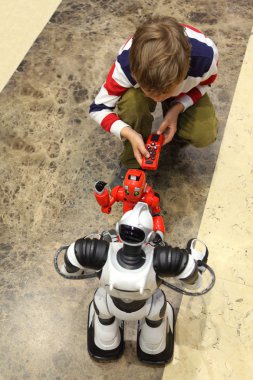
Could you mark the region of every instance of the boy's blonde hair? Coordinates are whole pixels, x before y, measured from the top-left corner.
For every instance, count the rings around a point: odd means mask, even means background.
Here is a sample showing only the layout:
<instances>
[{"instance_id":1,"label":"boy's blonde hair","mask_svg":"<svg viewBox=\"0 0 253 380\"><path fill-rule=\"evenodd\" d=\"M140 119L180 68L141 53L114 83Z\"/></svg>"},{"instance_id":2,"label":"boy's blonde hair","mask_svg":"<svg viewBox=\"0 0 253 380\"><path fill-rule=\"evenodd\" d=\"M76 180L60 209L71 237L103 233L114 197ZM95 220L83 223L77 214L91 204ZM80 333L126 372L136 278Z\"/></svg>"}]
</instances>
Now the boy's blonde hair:
<instances>
[{"instance_id":1,"label":"boy's blonde hair","mask_svg":"<svg viewBox=\"0 0 253 380\"><path fill-rule=\"evenodd\" d=\"M184 27L179 24L173 17L155 17L145 23L137 29L133 37L133 42L130 51L130 63L131 71L135 79L141 87L153 94L163 94L170 91L174 86L184 80L189 69L190 59L190 46L187 37L184 33Z\"/></svg>"}]
</instances>

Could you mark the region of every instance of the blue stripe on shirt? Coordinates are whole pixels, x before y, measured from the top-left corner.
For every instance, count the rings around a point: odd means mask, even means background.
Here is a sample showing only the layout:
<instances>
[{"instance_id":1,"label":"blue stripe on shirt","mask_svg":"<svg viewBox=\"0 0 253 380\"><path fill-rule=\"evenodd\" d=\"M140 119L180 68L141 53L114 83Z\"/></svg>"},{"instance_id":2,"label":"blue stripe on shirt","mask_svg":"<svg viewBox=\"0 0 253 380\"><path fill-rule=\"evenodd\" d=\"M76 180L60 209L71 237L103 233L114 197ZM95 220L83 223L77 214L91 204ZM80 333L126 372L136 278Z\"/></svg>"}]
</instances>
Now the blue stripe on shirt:
<instances>
[{"instance_id":1,"label":"blue stripe on shirt","mask_svg":"<svg viewBox=\"0 0 253 380\"><path fill-rule=\"evenodd\" d=\"M123 50L121 54L117 56L117 60L119 63L123 71L130 83L134 86L136 83L131 74L129 58L130 53L130 49L126 50Z\"/></svg>"},{"instance_id":2,"label":"blue stripe on shirt","mask_svg":"<svg viewBox=\"0 0 253 380\"><path fill-rule=\"evenodd\" d=\"M115 107L109 107L104 104L96 104L94 101L90 106L89 113L94 112L102 111L103 110L107 109L112 111Z\"/></svg>"},{"instance_id":3,"label":"blue stripe on shirt","mask_svg":"<svg viewBox=\"0 0 253 380\"><path fill-rule=\"evenodd\" d=\"M191 57L190 68L187 75L189 76L196 77L203 77L205 73L207 73L209 70L211 66L213 59L214 52L213 51L212 47L208 46L208 45L193 38L188 38L189 42L191 46Z\"/></svg>"}]
</instances>

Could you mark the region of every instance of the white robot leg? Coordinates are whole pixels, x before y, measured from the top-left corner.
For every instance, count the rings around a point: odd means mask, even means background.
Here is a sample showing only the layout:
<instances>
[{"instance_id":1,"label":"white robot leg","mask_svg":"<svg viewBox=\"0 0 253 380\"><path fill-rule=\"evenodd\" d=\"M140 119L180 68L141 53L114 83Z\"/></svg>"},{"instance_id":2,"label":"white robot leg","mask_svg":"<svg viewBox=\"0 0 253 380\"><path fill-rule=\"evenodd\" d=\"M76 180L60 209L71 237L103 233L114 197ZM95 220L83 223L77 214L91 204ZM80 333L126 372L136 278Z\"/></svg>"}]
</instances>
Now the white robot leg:
<instances>
[{"instance_id":1,"label":"white robot leg","mask_svg":"<svg viewBox=\"0 0 253 380\"><path fill-rule=\"evenodd\" d=\"M138 326L137 347L137 354L140 360L147 363L162 364L169 362L173 358L174 344L174 314L172 306L167 302L164 293L159 289L157 289L152 298L152 303L150 311L146 318L144 318L140 321Z\"/></svg>"},{"instance_id":2,"label":"white robot leg","mask_svg":"<svg viewBox=\"0 0 253 380\"><path fill-rule=\"evenodd\" d=\"M88 316L88 326L87 343L89 354L94 358L100 360L109 360L118 359L123 354L124 348L124 322L116 318L108 311L106 299L106 290L101 287L98 288L90 305Z\"/></svg>"}]
</instances>

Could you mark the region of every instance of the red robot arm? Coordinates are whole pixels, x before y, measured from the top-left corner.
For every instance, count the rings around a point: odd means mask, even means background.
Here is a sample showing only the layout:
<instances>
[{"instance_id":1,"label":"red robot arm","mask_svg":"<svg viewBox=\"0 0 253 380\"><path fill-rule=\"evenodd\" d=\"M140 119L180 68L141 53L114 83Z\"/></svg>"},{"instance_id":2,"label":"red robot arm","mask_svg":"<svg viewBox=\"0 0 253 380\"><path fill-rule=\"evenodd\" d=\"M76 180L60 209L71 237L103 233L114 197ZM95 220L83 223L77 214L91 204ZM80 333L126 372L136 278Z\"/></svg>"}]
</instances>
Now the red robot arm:
<instances>
[{"instance_id":1,"label":"red robot arm","mask_svg":"<svg viewBox=\"0 0 253 380\"><path fill-rule=\"evenodd\" d=\"M106 183L102 181L98 181L95 185L94 194L96 199L98 203L101 207L101 212L109 214L111 211L111 207L116 201L120 201L121 200L121 196L120 195L122 187L121 186L117 186L111 190L111 195L108 190L105 186L106 186Z\"/></svg>"},{"instance_id":2,"label":"red robot arm","mask_svg":"<svg viewBox=\"0 0 253 380\"><path fill-rule=\"evenodd\" d=\"M148 187L147 192L144 197L144 201L148 204L151 209L152 214L153 218L154 227L154 231L161 231L164 235L165 231L165 228L163 218L160 214L161 212L160 203L160 199L158 194L153 192L151 188L152 187Z\"/></svg>"},{"instance_id":3,"label":"red robot arm","mask_svg":"<svg viewBox=\"0 0 253 380\"><path fill-rule=\"evenodd\" d=\"M142 199L143 201L144 202L148 204L148 206L152 209L152 213L154 208L155 209L157 207L159 208L159 212L160 212L160 208L159 203L160 203L160 199L158 194L153 192L150 186L148 186Z\"/></svg>"},{"instance_id":4,"label":"red robot arm","mask_svg":"<svg viewBox=\"0 0 253 380\"><path fill-rule=\"evenodd\" d=\"M111 195L114 200L113 204L115 201L119 202L123 202L124 200L124 188L121 186L118 186L114 187L111 191Z\"/></svg>"},{"instance_id":5,"label":"red robot arm","mask_svg":"<svg viewBox=\"0 0 253 380\"><path fill-rule=\"evenodd\" d=\"M157 231L161 231L164 235L165 231L165 227L163 217L161 216L160 199L158 194L154 193L153 203L151 206L152 213L154 226L154 230Z\"/></svg>"},{"instance_id":6,"label":"red robot arm","mask_svg":"<svg viewBox=\"0 0 253 380\"><path fill-rule=\"evenodd\" d=\"M98 203L101 207L101 211L108 214L111 212L110 199L110 195L108 189L104 188L99 194L96 190L95 188L94 194L96 199Z\"/></svg>"},{"instance_id":7,"label":"red robot arm","mask_svg":"<svg viewBox=\"0 0 253 380\"><path fill-rule=\"evenodd\" d=\"M164 234L165 233L165 229L163 217L160 215L153 215L154 231L160 231Z\"/></svg>"}]
</instances>

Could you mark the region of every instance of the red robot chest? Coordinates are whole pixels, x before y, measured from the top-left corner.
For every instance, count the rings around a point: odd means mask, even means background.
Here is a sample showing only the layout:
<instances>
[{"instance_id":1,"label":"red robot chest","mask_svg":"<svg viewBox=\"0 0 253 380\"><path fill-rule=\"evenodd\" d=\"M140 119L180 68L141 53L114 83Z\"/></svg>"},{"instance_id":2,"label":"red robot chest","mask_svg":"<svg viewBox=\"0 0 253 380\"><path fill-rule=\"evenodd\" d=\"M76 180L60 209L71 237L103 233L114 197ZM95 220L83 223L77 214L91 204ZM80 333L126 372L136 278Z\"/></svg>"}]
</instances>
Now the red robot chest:
<instances>
[{"instance_id":1,"label":"red robot chest","mask_svg":"<svg viewBox=\"0 0 253 380\"><path fill-rule=\"evenodd\" d=\"M123 201L123 213L127 212L128 211L133 209L137 202L145 202L145 196L143 195L140 199L136 200L136 202L127 201L125 198Z\"/></svg>"}]
</instances>

